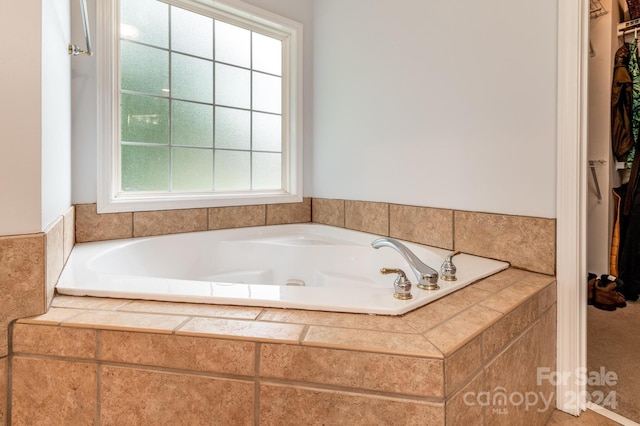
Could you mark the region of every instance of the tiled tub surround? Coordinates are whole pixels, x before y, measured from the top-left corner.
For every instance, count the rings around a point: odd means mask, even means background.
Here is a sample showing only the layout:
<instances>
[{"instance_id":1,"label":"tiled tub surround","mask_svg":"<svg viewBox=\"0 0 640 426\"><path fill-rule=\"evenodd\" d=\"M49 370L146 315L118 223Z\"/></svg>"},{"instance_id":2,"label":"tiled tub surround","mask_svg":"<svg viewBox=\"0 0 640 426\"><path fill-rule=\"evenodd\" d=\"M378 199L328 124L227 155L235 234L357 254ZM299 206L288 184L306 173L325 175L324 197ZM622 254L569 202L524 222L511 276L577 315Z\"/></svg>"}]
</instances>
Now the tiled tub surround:
<instances>
[{"instance_id":1,"label":"tiled tub surround","mask_svg":"<svg viewBox=\"0 0 640 426\"><path fill-rule=\"evenodd\" d=\"M11 236L0 236L0 296L0 354L0 358L8 354L7 343L7 328L10 322L18 318L44 313L50 304L53 297L55 285L74 244L74 210L72 206L67 212L56 220L42 233Z\"/></svg>"},{"instance_id":2,"label":"tiled tub surround","mask_svg":"<svg viewBox=\"0 0 640 426\"><path fill-rule=\"evenodd\" d=\"M551 275L555 275L555 220L551 219L460 211L375 202L312 198L305 198L302 203L229 207L167 211L97 214L95 204L76 205L76 238L78 242L86 242L206 230L282 224L313 222L386 236L450 250L459 250L466 253L509 262L515 267Z\"/></svg>"},{"instance_id":3,"label":"tiled tub surround","mask_svg":"<svg viewBox=\"0 0 640 426\"><path fill-rule=\"evenodd\" d=\"M136 237L146 229L153 234L167 234L193 230L175 221L178 216L183 219L192 218L188 223L198 229L221 229L269 224L314 222L372 232L379 227L384 235L448 249L457 249L469 253L511 262L512 266L547 274L555 274L555 220L458 211L372 202L314 198L307 198L301 203L288 204L228 207L205 209L205 216L198 210L178 213L166 212L142 212L97 215L95 204L74 205L43 233L13 236L0 236L0 294L4 295L0 300L0 371L8 353L7 334L9 323L15 319L45 312L53 294L52 289L61 268L59 256L61 242L64 262L67 258L77 238L79 242ZM0 393L6 385L6 377L0 373ZM63 239L59 239L59 220L63 222ZM7 412L0 394L0 414ZM48 239L50 231L58 237Z\"/></svg>"},{"instance_id":4,"label":"tiled tub surround","mask_svg":"<svg viewBox=\"0 0 640 426\"><path fill-rule=\"evenodd\" d=\"M420 425L545 424L554 407L543 410L541 397L538 405L482 406L477 397L481 392L536 393L548 400L555 389L548 383L537 384L537 367L555 368L556 293L554 277L511 268L401 317L394 317L287 310L57 296L47 314L18 321L13 328L10 401L12 425L55 423L62 424L260 424L264 425L307 424L415 424Z\"/></svg>"}]
</instances>

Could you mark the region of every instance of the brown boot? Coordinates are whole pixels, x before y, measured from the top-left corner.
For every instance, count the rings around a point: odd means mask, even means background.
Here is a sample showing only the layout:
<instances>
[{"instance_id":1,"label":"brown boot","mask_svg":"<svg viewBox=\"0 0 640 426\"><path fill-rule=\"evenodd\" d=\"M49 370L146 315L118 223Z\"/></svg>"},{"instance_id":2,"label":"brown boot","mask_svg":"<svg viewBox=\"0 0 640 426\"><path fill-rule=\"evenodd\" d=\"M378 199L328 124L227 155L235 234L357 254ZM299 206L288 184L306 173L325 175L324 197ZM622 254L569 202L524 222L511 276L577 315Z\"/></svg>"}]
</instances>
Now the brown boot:
<instances>
[{"instance_id":1,"label":"brown boot","mask_svg":"<svg viewBox=\"0 0 640 426\"><path fill-rule=\"evenodd\" d=\"M591 305L593 304L595 293L595 286L600 283L600 279L596 276L593 274L589 274L588 281L588 290L587 294L588 298L588 304Z\"/></svg>"},{"instance_id":2,"label":"brown boot","mask_svg":"<svg viewBox=\"0 0 640 426\"><path fill-rule=\"evenodd\" d=\"M617 291L616 290L616 283L612 282L604 286L599 286L600 282L594 285L594 290L593 305L598 308L603 310L612 311L619 307L626 307L626 302L624 296Z\"/></svg>"}]
</instances>

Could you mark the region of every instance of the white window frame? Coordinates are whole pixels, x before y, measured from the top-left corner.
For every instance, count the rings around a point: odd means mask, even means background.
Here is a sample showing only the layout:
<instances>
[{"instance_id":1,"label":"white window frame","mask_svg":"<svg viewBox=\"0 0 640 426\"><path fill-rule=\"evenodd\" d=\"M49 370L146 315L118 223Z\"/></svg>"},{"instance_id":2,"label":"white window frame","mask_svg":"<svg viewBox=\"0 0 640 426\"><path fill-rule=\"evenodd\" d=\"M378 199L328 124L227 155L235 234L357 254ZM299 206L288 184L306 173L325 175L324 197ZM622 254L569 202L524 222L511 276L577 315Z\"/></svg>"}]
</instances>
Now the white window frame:
<instances>
[{"instance_id":1,"label":"white window frame","mask_svg":"<svg viewBox=\"0 0 640 426\"><path fill-rule=\"evenodd\" d=\"M97 3L97 43L96 47L98 90L97 120L98 124L97 207L101 213L196 208L298 202L302 201L303 181L303 151L302 147L303 89L302 71L303 67L303 33L302 24L237 0L168 0L167 3L221 20L235 25L255 30L283 41L282 136L282 168L283 190L271 191L251 191L187 193L160 193L124 192L120 190L120 27L120 0L102 0Z\"/></svg>"}]
</instances>

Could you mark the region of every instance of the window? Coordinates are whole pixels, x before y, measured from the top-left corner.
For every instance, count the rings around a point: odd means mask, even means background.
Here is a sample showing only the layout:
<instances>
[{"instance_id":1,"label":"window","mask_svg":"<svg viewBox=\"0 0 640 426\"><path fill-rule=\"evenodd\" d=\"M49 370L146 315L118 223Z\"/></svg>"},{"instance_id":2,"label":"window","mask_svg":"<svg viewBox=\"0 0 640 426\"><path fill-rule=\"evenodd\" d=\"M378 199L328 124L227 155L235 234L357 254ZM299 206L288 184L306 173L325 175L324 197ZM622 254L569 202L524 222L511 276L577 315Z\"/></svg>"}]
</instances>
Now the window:
<instances>
[{"instance_id":1,"label":"window","mask_svg":"<svg viewBox=\"0 0 640 426\"><path fill-rule=\"evenodd\" d=\"M99 113L98 122L99 157L98 162L98 211L108 212L291 202L302 200L302 124L301 25L257 8L235 1L225 3L209 0L107 0L99 3L98 48Z\"/></svg>"}]
</instances>

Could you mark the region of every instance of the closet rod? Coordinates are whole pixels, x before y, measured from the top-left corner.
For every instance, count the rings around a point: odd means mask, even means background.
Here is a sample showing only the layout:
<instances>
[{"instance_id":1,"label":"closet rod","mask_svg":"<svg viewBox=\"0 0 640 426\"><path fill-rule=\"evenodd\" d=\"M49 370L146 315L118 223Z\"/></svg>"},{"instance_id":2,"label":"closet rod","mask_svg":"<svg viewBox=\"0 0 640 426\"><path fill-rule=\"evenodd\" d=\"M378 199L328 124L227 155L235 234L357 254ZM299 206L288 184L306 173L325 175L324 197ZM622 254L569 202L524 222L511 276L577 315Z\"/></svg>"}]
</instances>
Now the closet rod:
<instances>
[{"instance_id":1,"label":"closet rod","mask_svg":"<svg viewBox=\"0 0 640 426\"><path fill-rule=\"evenodd\" d=\"M633 30L637 31L640 27L640 18L637 18L632 20L621 23L617 25L618 36L623 36L626 35L624 34Z\"/></svg>"}]
</instances>

